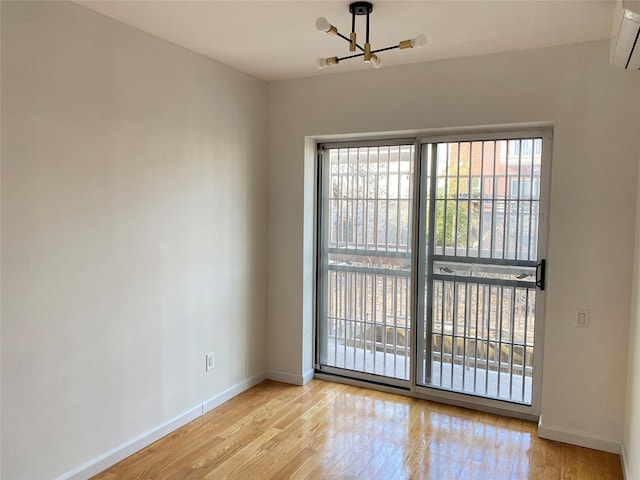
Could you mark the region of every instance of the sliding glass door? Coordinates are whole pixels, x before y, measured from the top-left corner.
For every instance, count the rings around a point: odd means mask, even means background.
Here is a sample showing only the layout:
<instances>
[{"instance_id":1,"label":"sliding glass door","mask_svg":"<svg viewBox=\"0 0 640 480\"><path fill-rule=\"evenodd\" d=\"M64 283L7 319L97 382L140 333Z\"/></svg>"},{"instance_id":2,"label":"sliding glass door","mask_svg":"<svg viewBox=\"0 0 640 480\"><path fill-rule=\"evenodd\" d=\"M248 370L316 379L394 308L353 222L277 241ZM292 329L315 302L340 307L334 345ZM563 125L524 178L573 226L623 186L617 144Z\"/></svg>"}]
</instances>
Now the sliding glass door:
<instances>
[{"instance_id":1,"label":"sliding glass door","mask_svg":"<svg viewBox=\"0 0 640 480\"><path fill-rule=\"evenodd\" d=\"M518 411L535 410L538 397L536 388L540 371L544 276L543 250L545 242L545 155L551 133L539 131L410 141L325 145L319 149L320 172L319 193L317 367L320 371L404 387L425 395L482 399Z\"/></svg>"}]
</instances>

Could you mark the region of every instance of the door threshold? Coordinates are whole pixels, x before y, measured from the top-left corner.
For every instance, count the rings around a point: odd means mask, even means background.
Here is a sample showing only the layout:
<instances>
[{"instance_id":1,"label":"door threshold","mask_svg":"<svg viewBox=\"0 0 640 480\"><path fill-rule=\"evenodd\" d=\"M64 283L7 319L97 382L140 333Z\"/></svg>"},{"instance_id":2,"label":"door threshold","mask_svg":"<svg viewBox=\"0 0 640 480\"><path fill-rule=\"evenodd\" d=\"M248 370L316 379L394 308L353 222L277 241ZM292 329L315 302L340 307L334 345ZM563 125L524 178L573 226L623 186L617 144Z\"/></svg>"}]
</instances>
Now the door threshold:
<instances>
[{"instance_id":1,"label":"door threshold","mask_svg":"<svg viewBox=\"0 0 640 480\"><path fill-rule=\"evenodd\" d=\"M314 378L326 381L348 385L387 393L400 395L446 405L450 405L470 410L487 413L509 418L514 418L527 421L538 422L540 416L535 414L503 408L497 406L480 404L470 402L468 398L466 400L457 398L456 392L445 392L447 396L442 396L440 391L438 394L430 394L412 390L408 388L389 385L372 381L362 380L316 370L314 374ZM462 395L466 398L470 395Z\"/></svg>"}]
</instances>

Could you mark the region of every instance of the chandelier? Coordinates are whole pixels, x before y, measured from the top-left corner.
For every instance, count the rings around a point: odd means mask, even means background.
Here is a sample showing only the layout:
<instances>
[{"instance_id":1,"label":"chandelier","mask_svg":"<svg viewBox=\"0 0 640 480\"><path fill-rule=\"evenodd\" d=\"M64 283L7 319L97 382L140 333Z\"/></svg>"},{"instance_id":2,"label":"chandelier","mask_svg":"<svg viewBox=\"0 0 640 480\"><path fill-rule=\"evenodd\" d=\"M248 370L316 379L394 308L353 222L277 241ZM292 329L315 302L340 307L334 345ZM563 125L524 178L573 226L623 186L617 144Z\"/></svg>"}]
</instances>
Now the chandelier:
<instances>
[{"instance_id":1,"label":"chandelier","mask_svg":"<svg viewBox=\"0 0 640 480\"><path fill-rule=\"evenodd\" d=\"M349 4L349 10L352 16L352 26L349 38L337 31L337 28L329 23L326 18L322 17L317 19L315 25L317 30L325 32L333 36L337 36L345 40L349 43L349 52L361 52L341 57L319 58L317 65L320 70L329 65L335 65L342 61L354 58L363 57L365 62L373 64L376 69L382 66L380 57L377 54L381 52L395 49L420 48L424 47L428 41L425 35L420 35L412 39L402 41L395 45L388 47L372 50L370 42L370 24L369 17L373 9L373 5L369 2L360 1ZM366 14L366 35L364 47L358 43L355 29L356 25L356 16L362 16Z\"/></svg>"}]
</instances>

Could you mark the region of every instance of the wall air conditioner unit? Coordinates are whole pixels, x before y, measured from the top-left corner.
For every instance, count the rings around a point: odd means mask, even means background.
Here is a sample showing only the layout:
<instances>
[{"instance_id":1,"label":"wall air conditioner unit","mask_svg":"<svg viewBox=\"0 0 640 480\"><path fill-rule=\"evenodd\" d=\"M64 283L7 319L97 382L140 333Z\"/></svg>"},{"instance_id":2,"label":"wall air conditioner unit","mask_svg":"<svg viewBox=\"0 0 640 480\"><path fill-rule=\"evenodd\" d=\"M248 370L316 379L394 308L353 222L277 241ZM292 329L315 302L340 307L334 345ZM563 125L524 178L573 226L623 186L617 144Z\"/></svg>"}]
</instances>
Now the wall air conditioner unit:
<instances>
[{"instance_id":1,"label":"wall air conditioner unit","mask_svg":"<svg viewBox=\"0 0 640 480\"><path fill-rule=\"evenodd\" d=\"M616 3L613 23L611 45L611 63L616 66L629 70L640 70L640 14L635 12L640 12L640 1L619 0Z\"/></svg>"}]
</instances>

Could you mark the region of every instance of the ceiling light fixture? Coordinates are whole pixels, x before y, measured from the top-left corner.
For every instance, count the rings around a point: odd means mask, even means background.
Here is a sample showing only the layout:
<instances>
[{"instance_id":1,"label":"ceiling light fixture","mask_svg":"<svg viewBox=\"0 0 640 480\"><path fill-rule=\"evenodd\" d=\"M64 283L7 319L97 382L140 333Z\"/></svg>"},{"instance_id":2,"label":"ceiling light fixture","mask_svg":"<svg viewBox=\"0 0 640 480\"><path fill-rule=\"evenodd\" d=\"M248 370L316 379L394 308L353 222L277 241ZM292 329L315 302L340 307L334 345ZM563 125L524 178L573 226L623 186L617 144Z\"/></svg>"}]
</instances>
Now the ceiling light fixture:
<instances>
[{"instance_id":1,"label":"ceiling light fixture","mask_svg":"<svg viewBox=\"0 0 640 480\"><path fill-rule=\"evenodd\" d=\"M379 68L382 64L380 58L377 54L384 51L396 49L421 48L427 44L427 39L425 35L420 35L412 39L401 41L396 45L380 49L372 50L370 42L370 24L369 17L373 9L373 5L369 2L360 1L349 4L349 10L352 16L352 28L349 38L342 34L323 17L318 18L315 25L317 30L325 32L333 36L337 36L345 40L349 43L349 51L352 52L360 51L361 53L354 54L342 57L319 58L317 66L321 69L327 66L337 64L341 61L354 58L363 57L365 62L373 64L375 68ZM366 15L366 37L364 47L357 43L357 37L355 29L356 16Z\"/></svg>"}]
</instances>

